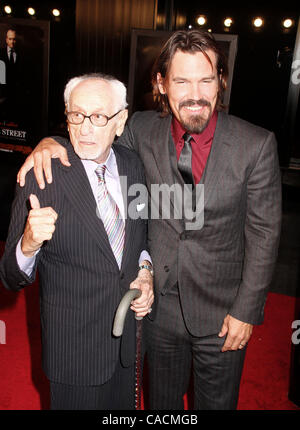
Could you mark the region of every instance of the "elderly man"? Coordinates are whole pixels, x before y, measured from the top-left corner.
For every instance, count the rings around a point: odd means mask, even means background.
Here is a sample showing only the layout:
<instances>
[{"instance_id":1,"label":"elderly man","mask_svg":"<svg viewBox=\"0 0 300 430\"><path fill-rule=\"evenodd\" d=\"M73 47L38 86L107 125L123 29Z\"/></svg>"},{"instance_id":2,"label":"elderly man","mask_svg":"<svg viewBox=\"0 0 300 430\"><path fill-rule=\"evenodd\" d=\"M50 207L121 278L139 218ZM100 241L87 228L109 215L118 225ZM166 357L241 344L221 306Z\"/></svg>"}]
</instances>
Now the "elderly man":
<instances>
[{"instance_id":1,"label":"elderly man","mask_svg":"<svg viewBox=\"0 0 300 430\"><path fill-rule=\"evenodd\" d=\"M133 197L127 197L126 185L143 184L144 180L143 166L135 153L123 147L113 145L115 135L121 136L127 118L126 101L126 90L123 84L112 77L92 74L70 79L64 91L66 111L70 142L67 146L68 156L72 163L70 170L62 167L58 161L54 167L56 182L42 191L38 189L32 176L29 177L25 188L18 188L12 211L12 216L4 255L1 261L1 279L7 288L17 291L34 281L36 270L39 270L43 359L43 368L50 381L52 409L134 409L135 315L142 317L148 313L153 300L151 264L146 248L146 221L140 217L126 217L126 209ZM130 286L140 288L143 294L131 304L134 312L129 311L121 338L112 336L112 327L115 312L122 296ZM31 208L28 214L27 205L28 197Z\"/></svg>"},{"instance_id":2,"label":"elderly man","mask_svg":"<svg viewBox=\"0 0 300 430\"><path fill-rule=\"evenodd\" d=\"M204 221L193 223L184 210L180 219L176 210L171 218L150 219L148 226L149 249L155 270L156 309L151 314L151 320L147 321L147 349L149 368L150 407L158 409L183 409L183 395L187 389L191 372L193 368L195 409L234 409L237 405L240 382L247 344L251 336L253 325L262 323L265 303L277 255L281 218L281 180L274 134L240 119L222 112L222 92L226 85L227 65L214 38L208 33L192 30L175 32L164 46L154 66L152 80L154 97L158 100L160 112L148 111L134 113L119 142L136 150L144 163L148 189L153 184L181 187L194 186L195 195L202 184L204 191L196 202L195 220L204 209ZM41 143L18 177L23 184L25 172L36 162L38 182L43 186L42 163L49 181L49 153L66 160L65 150L52 142Z\"/></svg>"}]
</instances>

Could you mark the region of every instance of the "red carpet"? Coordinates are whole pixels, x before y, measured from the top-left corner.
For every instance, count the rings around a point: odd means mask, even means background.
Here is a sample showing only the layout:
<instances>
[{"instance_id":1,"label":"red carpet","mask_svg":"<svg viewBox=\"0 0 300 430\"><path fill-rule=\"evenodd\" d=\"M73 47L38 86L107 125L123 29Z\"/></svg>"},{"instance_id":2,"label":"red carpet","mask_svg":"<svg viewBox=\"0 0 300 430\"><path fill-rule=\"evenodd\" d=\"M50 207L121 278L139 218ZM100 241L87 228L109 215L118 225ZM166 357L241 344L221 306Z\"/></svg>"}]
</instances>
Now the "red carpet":
<instances>
[{"instance_id":1,"label":"red carpet","mask_svg":"<svg viewBox=\"0 0 300 430\"><path fill-rule=\"evenodd\" d=\"M38 283L16 294L5 290L0 284L0 320L4 322L6 329L6 344L0 344L0 410L31 410L48 409L49 405L48 390L48 383L41 369L40 329L39 314ZM295 299L284 295L269 293L265 311L265 321L263 325L255 327L248 349L241 386L239 403L238 408L245 410L292 410L300 409L288 399L291 338L292 331L291 324L294 319ZM0 338L3 343L3 334Z\"/></svg>"},{"instance_id":2,"label":"red carpet","mask_svg":"<svg viewBox=\"0 0 300 430\"><path fill-rule=\"evenodd\" d=\"M264 324L254 328L252 338L249 343L241 385L238 409L251 410L287 410L300 409L288 399L290 362L291 348L292 322L295 318L295 298L284 295L269 293L265 308L265 317Z\"/></svg>"}]
</instances>

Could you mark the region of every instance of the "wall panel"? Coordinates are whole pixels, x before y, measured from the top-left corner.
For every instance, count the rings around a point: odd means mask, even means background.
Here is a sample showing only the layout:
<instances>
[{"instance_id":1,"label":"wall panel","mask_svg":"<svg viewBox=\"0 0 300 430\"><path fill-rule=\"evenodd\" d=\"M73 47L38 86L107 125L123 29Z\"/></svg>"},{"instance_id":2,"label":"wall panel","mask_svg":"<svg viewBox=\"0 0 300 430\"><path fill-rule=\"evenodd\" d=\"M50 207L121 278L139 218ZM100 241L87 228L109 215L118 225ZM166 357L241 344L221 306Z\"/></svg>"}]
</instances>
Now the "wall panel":
<instances>
[{"instance_id":1,"label":"wall panel","mask_svg":"<svg viewBox=\"0 0 300 430\"><path fill-rule=\"evenodd\" d=\"M156 0L77 0L76 5L76 37L77 73L93 72L100 71L106 73L110 73L127 83L128 79L129 60L130 50L130 36L131 28L153 29L155 24L156 10Z\"/></svg>"}]
</instances>

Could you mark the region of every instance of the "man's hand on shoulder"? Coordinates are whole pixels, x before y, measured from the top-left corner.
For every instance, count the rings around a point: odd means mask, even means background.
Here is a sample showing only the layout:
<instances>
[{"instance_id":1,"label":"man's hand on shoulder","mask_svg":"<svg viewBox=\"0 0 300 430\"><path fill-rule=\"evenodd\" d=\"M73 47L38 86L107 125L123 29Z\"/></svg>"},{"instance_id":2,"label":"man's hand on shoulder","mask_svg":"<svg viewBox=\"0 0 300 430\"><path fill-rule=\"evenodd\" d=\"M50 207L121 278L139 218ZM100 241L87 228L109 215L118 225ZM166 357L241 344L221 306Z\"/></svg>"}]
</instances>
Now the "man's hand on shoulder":
<instances>
[{"instance_id":1,"label":"man's hand on shoulder","mask_svg":"<svg viewBox=\"0 0 300 430\"><path fill-rule=\"evenodd\" d=\"M19 171L17 177L17 181L22 188L25 184L25 178L28 171L32 168L34 168L35 177L40 188L43 189L45 188L44 174L46 179L47 183L51 183L52 179L51 158L59 158L62 164L66 166L70 166L68 158L66 149L52 138L48 137L41 140L37 146L33 151L26 159L23 165Z\"/></svg>"}]
</instances>

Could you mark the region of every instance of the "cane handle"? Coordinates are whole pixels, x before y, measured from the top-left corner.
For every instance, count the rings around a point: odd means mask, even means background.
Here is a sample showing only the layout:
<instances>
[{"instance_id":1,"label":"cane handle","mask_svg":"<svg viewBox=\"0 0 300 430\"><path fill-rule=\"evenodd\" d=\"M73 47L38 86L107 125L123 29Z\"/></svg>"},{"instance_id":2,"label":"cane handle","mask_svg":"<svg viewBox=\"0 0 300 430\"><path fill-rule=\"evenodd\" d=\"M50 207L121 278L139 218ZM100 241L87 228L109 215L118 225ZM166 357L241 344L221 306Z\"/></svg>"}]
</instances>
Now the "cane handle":
<instances>
[{"instance_id":1,"label":"cane handle","mask_svg":"<svg viewBox=\"0 0 300 430\"><path fill-rule=\"evenodd\" d=\"M142 292L140 289L139 289L134 288L127 291L121 300L119 304L115 315L113 327L113 335L117 337L121 336L123 332L124 324L127 312L129 308L132 301L133 300L141 296ZM142 317L136 317L136 319L142 319Z\"/></svg>"}]
</instances>

